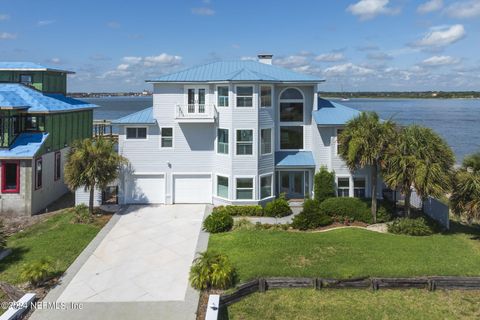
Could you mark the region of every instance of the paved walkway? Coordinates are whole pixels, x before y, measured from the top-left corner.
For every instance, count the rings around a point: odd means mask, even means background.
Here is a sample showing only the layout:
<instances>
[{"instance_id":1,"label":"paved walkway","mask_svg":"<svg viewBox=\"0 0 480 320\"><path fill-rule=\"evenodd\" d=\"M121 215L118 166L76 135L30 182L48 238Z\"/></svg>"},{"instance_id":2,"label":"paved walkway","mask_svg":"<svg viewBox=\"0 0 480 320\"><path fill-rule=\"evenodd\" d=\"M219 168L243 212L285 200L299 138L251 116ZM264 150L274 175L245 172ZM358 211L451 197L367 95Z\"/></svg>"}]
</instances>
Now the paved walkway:
<instances>
[{"instance_id":1,"label":"paved walkway","mask_svg":"<svg viewBox=\"0 0 480 320\"><path fill-rule=\"evenodd\" d=\"M68 303L74 302L83 304L83 310L38 310L30 319L186 319L194 319L199 295L188 285L188 272L196 251L204 251L209 237L201 231L201 224L207 209L205 205L174 205L172 206L131 206L116 215L68 270L62 284L50 292L44 301L54 301L58 303Z\"/></svg>"}]
</instances>

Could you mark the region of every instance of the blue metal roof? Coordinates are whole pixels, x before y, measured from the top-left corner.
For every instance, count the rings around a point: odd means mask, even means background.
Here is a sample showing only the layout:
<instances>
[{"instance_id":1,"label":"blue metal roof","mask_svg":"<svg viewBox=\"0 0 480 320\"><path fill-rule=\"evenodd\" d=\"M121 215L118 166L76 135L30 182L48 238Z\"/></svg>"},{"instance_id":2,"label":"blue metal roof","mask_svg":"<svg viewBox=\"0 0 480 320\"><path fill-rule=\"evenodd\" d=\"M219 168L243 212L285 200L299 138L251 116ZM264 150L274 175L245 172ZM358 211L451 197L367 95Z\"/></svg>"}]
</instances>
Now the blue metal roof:
<instances>
[{"instance_id":1,"label":"blue metal roof","mask_svg":"<svg viewBox=\"0 0 480 320\"><path fill-rule=\"evenodd\" d=\"M12 71L43 71L60 72L64 73L73 74L74 72L66 70L63 70L46 66L30 62L4 62L0 61L0 71L7 71L5 70Z\"/></svg>"},{"instance_id":2,"label":"blue metal roof","mask_svg":"<svg viewBox=\"0 0 480 320\"><path fill-rule=\"evenodd\" d=\"M315 162L312 151L293 151L291 152L281 151L275 153L275 166L278 168L315 168Z\"/></svg>"},{"instance_id":3,"label":"blue metal roof","mask_svg":"<svg viewBox=\"0 0 480 320\"><path fill-rule=\"evenodd\" d=\"M33 158L46 140L49 134L47 133L22 133L18 135L12 144L8 149L0 149L0 158L6 159L25 158Z\"/></svg>"},{"instance_id":4,"label":"blue metal roof","mask_svg":"<svg viewBox=\"0 0 480 320\"><path fill-rule=\"evenodd\" d=\"M232 81L257 81L280 82L320 82L324 81L323 79L295 72L288 69L251 60L237 60L233 61L219 61L197 66L181 71L161 76L152 80L147 80L147 82L179 82Z\"/></svg>"},{"instance_id":5,"label":"blue metal roof","mask_svg":"<svg viewBox=\"0 0 480 320\"><path fill-rule=\"evenodd\" d=\"M99 107L79 100L73 99L60 94L46 94L21 84L15 83L0 83L0 108L28 109L27 113L44 113L55 112L74 111L84 109L91 109Z\"/></svg>"},{"instance_id":6,"label":"blue metal roof","mask_svg":"<svg viewBox=\"0 0 480 320\"><path fill-rule=\"evenodd\" d=\"M345 106L325 99L319 98L318 101L318 109L313 112L313 116L317 125L343 125L347 122L361 113L360 111Z\"/></svg>"},{"instance_id":7,"label":"blue metal roof","mask_svg":"<svg viewBox=\"0 0 480 320\"><path fill-rule=\"evenodd\" d=\"M153 116L153 107L149 107L149 108L144 109L116 120L112 121L112 124L155 124L156 122Z\"/></svg>"}]
</instances>

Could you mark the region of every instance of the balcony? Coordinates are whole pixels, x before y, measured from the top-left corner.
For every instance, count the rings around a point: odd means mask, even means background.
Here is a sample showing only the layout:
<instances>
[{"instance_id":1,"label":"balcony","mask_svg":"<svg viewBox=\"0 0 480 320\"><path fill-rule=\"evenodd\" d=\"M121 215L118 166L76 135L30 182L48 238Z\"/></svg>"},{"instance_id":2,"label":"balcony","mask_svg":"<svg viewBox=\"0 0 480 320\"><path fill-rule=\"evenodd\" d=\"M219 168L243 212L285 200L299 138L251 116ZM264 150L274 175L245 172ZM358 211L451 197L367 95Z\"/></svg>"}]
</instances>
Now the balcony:
<instances>
[{"instance_id":1,"label":"balcony","mask_svg":"<svg viewBox=\"0 0 480 320\"><path fill-rule=\"evenodd\" d=\"M175 119L180 123L214 123L216 119L217 115L217 111L215 105L201 104L189 104L187 105L177 105L175 111Z\"/></svg>"}]
</instances>

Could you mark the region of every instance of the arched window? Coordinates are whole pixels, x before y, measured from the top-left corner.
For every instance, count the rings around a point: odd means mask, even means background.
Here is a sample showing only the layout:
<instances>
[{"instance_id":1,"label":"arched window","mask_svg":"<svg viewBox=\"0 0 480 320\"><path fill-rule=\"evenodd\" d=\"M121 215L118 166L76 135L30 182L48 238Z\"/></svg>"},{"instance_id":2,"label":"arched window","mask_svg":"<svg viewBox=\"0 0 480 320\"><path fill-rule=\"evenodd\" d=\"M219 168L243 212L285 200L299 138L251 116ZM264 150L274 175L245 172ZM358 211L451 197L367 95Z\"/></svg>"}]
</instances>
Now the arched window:
<instances>
[{"instance_id":1,"label":"arched window","mask_svg":"<svg viewBox=\"0 0 480 320\"><path fill-rule=\"evenodd\" d=\"M280 97L280 99L285 100L303 100L303 96L301 92L297 89L291 88L284 90Z\"/></svg>"},{"instance_id":2,"label":"arched window","mask_svg":"<svg viewBox=\"0 0 480 320\"><path fill-rule=\"evenodd\" d=\"M298 89L290 88L282 92L280 96L280 122L304 122L304 106L303 95Z\"/></svg>"}]
</instances>

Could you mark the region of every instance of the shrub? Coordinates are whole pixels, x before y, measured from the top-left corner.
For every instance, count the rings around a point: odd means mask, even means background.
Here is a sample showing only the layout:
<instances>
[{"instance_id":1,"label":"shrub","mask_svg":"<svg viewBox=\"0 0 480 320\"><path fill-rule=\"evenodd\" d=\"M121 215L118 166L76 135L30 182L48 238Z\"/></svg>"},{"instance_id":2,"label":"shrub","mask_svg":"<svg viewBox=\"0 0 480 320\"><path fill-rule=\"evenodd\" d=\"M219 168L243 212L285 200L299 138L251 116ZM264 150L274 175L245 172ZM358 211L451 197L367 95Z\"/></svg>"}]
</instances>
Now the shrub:
<instances>
[{"instance_id":1,"label":"shrub","mask_svg":"<svg viewBox=\"0 0 480 320\"><path fill-rule=\"evenodd\" d=\"M0 221L0 251L6 247L6 237L4 229L4 226L2 221Z\"/></svg>"},{"instance_id":2,"label":"shrub","mask_svg":"<svg viewBox=\"0 0 480 320\"><path fill-rule=\"evenodd\" d=\"M241 219L234 221L233 230L255 230L256 228L255 224L254 224L247 219L245 218L241 218Z\"/></svg>"},{"instance_id":3,"label":"shrub","mask_svg":"<svg viewBox=\"0 0 480 320\"><path fill-rule=\"evenodd\" d=\"M320 211L320 204L317 200L307 199L304 203L302 212L293 218L292 227L296 229L303 230L314 229L323 226L328 225L332 223L331 217L325 214Z\"/></svg>"},{"instance_id":4,"label":"shrub","mask_svg":"<svg viewBox=\"0 0 480 320\"><path fill-rule=\"evenodd\" d=\"M225 210L232 216L262 216L263 214L263 208L259 205L247 205L243 206L237 205L229 205L227 206L222 206L216 207L212 210L214 211L221 210Z\"/></svg>"},{"instance_id":5,"label":"shrub","mask_svg":"<svg viewBox=\"0 0 480 320\"><path fill-rule=\"evenodd\" d=\"M336 198L330 198L321 203L319 209L320 207L321 212L339 221L359 221L367 223L372 223L372 219L370 207L371 207L371 199L365 199L342 197L338 197ZM391 218L392 207L386 202L378 201L377 212L377 222L382 222L389 221Z\"/></svg>"},{"instance_id":6,"label":"shrub","mask_svg":"<svg viewBox=\"0 0 480 320\"><path fill-rule=\"evenodd\" d=\"M413 219L411 218L399 218L393 221L392 223L388 224L388 231L395 234L402 234L414 236L427 236L433 234L434 232L433 228L431 227L423 217Z\"/></svg>"},{"instance_id":7,"label":"shrub","mask_svg":"<svg viewBox=\"0 0 480 320\"><path fill-rule=\"evenodd\" d=\"M28 283L33 286L37 286L46 281L50 277L52 276L54 269L50 261L44 258L36 261L30 262L23 265L20 270L20 279L23 281Z\"/></svg>"},{"instance_id":8,"label":"shrub","mask_svg":"<svg viewBox=\"0 0 480 320\"><path fill-rule=\"evenodd\" d=\"M266 205L264 209L264 216L271 217L284 217L293 214L288 202L283 194L281 194L279 198L275 199L268 203Z\"/></svg>"},{"instance_id":9,"label":"shrub","mask_svg":"<svg viewBox=\"0 0 480 320\"><path fill-rule=\"evenodd\" d=\"M210 233L217 233L229 231L232 229L234 220L226 210L216 210L204 220L203 225L204 230Z\"/></svg>"},{"instance_id":10,"label":"shrub","mask_svg":"<svg viewBox=\"0 0 480 320\"><path fill-rule=\"evenodd\" d=\"M335 197L335 177L333 172L329 172L325 166L322 166L319 171L315 174L314 179L314 199L320 203L324 201L324 200L328 198Z\"/></svg>"},{"instance_id":11,"label":"shrub","mask_svg":"<svg viewBox=\"0 0 480 320\"><path fill-rule=\"evenodd\" d=\"M73 223L77 223L86 224L90 223L93 221L93 217L90 213L88 207L84 204L79 204L73 209L74 213L73 219Z\"/></svg>"},{"instance_id":12,"label":"shrub","mask_svg":"<svg viewBox=\"0 0 480 320\"><path fill-rule=\"evenodd\" d=\"M230 262L227 256L207 251L200 254L200 256L194 260L190 270L189 279L192 287L198 290L213 289L227 289L235 284L236 273L234 268Z\"/></svg>"}]
</instances>

